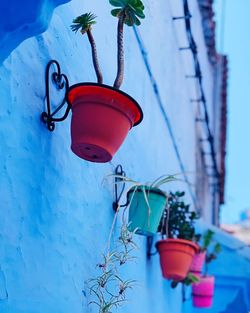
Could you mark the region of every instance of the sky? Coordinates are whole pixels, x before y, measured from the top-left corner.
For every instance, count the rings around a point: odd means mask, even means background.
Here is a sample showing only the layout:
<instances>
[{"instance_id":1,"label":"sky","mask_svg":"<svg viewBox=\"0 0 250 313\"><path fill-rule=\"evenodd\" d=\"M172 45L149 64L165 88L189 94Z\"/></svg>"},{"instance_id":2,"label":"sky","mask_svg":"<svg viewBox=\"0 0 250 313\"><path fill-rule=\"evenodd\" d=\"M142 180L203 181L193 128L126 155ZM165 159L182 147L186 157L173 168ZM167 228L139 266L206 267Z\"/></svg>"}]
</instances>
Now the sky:
<instances>
[{"instance_id":1,"label":"sky","mask_svg":"<svg viewBox=\"0 0 250 313\"><path fill-rule=\"evenodd\" d=\"M250 9L250 0L214 0L214 8L216 13L217 31L217 50L228 55L229 59L229 74L228 97L228 128L227 151L227 163L225 200L226 202L221 211L221 223L234 223L240 220L240 213L250 207L250 19L249 15Z\"/></svg>"}]
</instances>

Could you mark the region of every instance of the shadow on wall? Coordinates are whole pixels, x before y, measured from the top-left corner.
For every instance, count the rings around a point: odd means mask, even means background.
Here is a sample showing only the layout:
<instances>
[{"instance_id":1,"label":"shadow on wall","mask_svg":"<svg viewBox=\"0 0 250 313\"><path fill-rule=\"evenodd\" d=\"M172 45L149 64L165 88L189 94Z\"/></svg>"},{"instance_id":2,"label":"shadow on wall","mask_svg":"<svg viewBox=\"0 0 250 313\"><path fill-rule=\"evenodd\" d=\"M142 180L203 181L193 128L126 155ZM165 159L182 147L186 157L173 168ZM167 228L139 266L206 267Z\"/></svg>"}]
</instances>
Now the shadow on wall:
<instances>
[{"instance_id":1,"label":"shadow on wall","mask_svg":"<svg viewBox=\"0 0 250 313\"><path fill-rule=\"evenodd\" d=\"M236 297L227 307L225 311L221 312L222 313L230 313L234 312L241 313L247 313L248 311L247 307L244 301L244 293L242 289L239 289L239 290Z\"/></svg>"},{"instance_id":2,"label":"shadow on wall","mask_svg":"<svg viewBox=\"0 0 250 313\"><path fill-rule=\"evenodd\" d=\"M44 32L47 28L53 13L54 8L60 5L72 1L70 0L22 0L24 1L16 0L2 0L0 3L0 10L1 14L0 25L0 65L19 44L26 39Z\"/></svg>"}]
</instances>

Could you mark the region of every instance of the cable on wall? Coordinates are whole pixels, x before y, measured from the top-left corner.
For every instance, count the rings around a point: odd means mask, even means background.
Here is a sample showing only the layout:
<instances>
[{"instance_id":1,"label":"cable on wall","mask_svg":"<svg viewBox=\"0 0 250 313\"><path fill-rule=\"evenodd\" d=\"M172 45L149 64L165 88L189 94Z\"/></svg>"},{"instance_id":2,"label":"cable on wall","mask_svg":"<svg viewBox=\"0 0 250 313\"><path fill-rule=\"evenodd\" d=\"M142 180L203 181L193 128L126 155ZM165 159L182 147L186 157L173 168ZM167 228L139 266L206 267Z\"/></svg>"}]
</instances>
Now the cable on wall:
<instances>
[{"instance_id":1,"label":"cable on wall","mask_svg":"<svg viewBox=\"0 0 250 313\"><path fill-rule=\"evenodd\" d=\"M195 78L198 82L199 98L192 100L199 103L202 105L204 114L201 118L196 119L196 122L200 122L204 125L206 132L206 138L201 139L201 142L209 142L210 151L208 152L203 151L203 156L210 156L212 161L212 166L207 166L213 171L207 174L208 177L216 179L216 183L210 186L215 188L213 188L213 195L215 198L215 192L218 192L220 188L220 175L217 164L216 157L216 153L214 145L214 137L212 132L210 128L210 121L208 112L206 96L204 91L202 73L198 55L197 45L192 32L191 24L190 20L192 16L189 9L188 0L183 0L184 16L182 17L174 17L173 20L184 20L189 45L188 47L180 48L180 50L190 50L192 53L194 64L195 75L187 76L187 78ZM192 186L187 177L184 164L182 160L178 146L171 125L170 121L164 107L163 103L156 80L152 72L145 47L144 46L142 39L138 30L134 27L134 31L143 59L146 68L158 103L166 123L170 136L179 164L181 170L188 187L189 192L194 203L196 207L198 202L196 197L192 189Z\"/></svg>"},{"instance_id":2,"label":"cable on wall","mask_svg":"<svg viewBox=\"0 0 250 313\"><path fill-rule=\"evenodd\" d=\"M170 121L164 108L163 102L159 91L158 85L151 69L146 50L139 32L137 28L133 27L134 32L143 58L144 63L150 79L156 98L158 104L165 120L170 136L175 152L179 165L185 181L187 185L189 193L196 208L196 209L200 209L198 207L198 202L196 197L192 189L192 186L188 179L183 161L182 160L178 146L174 135Z\"/></svg>"}]
</instances>

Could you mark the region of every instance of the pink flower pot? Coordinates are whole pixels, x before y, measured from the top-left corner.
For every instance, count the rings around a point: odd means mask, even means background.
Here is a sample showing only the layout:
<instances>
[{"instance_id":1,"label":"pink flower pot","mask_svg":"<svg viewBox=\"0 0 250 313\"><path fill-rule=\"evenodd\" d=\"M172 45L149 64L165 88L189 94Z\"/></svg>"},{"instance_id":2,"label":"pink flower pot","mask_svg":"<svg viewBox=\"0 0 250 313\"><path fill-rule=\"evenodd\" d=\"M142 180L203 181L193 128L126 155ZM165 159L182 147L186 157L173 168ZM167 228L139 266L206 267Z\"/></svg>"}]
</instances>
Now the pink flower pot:
<instances>
[{"instance_id":1,"label":"pink flower pot","mask_svg":"<svg viewBox=\"0 0 250 313\"><path fill-rule=\"evenodd\" d=\"M205 259L206 254L205 252L201 252L194 255L190 269L191 270L189 271L198 276L200 276L200 274L202 270Z\"/></svg>"},{"instance_id":2,"label":"pink flower pot","mask_svg":"<svg viewBox=\"0 0 250 313\"><path fill-rule=\"evenodd\" d=\"M208 308L212 306L213 297L214 293L214 280L215 280L214 276L201 276L199 282L192 285L192 292L193 306L195 307L204 308Z\"/></svg>"}]
</instances>

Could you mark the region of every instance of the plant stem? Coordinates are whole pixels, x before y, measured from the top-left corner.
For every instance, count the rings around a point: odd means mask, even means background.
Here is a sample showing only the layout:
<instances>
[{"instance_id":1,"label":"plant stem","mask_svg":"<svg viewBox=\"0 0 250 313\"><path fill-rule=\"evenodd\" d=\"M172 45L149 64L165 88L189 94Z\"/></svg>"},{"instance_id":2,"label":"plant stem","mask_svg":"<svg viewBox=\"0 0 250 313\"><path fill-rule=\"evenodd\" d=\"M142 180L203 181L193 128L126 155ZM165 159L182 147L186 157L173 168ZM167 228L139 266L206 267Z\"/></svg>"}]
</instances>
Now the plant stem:
<instances>
[{"instance_id":1,"label":"plant stem","mask_svg":"<svg viewBox=\"0 0 250 313\"><path fill-rule=\"evenodd\" d=\"M92 58L95 71L97 78L98 83L101 84L103 83L103 78L99 64L97 52L97 50L94 38L92 34L91 29L88 29L87 31L88 39L90 43L92 52Z\"/></svg>"},{"instance_id":2,"label":"plant stem","mask_svg":"<svg viewBox=\"0 0 250 313\"><path fill-rule=\"evenodd\" d=\"M107 248L107 253L110 254L110 252L111 238L113 233L116 220L119 212L120 207L120 205L115 213L112 224L109 235L108 239Z\"/></svg>"},{"instance_id":3,"label":"plant stem","mask_svg":"<svg viewBox=\"0 0 250 313\"><path fill-rule=\"evenodd\" d=\"M169 237L169 221L170 211L170 207L168 203L168 195L167 197L166 206L167 210L166 225L166 233L168 239Z\"/></svg>"},{"instance_id":4,"label":"plant stem","mask_svg":"<svg viewBox=\"0 0 250 313\"><path fill-rule=\"evenodd\" d=\"M205 276L209 275L208 274L208 264L205 260Z\"/></svg>"},{"instance_id":5,"label":"plant stem","mask_svg":"<svg viewBox=\"0 0 250 313\"><path fill-rule=\"evenodd\" d=\"M117 75L114 84L114 88L119 89L123 81L124 77L124 47L123 43L124 25L124 15L121 15L119 18L118 22L117 39L118 50L117 55Z\"/></svg>"}]
</instances>

